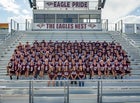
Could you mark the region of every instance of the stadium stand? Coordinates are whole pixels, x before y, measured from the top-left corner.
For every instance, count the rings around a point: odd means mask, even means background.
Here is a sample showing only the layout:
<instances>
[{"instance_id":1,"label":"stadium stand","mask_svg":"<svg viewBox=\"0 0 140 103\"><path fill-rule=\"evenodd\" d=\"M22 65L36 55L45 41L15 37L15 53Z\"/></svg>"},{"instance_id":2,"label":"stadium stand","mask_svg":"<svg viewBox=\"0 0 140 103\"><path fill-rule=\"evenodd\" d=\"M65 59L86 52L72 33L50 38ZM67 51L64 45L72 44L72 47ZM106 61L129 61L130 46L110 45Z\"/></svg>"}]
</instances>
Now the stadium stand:
<instances>
[{"instance_id":1,"label":"stadium stand","mask_svg":"<svg viewBox=\"0 0 140 103\"><path fill-rule=\"evenodd\" d=\"M108 24L108 20L102 20L102 11L101 11L105 4L106 0L84 1L63 1L29 0L30 5L33 10L33 19L29 23L27 19L24 26L25 30L23 31L19 29L22 24L18 23L12 19L10 24L11 34L3 40L0 45L0 103L62 103L140 103L140 60L139 39L139 35L134 34L134 36L128 35L123 34L124 27L122 20L115 24L115 31L108 31L109 26ZM67 7L58 7L66 3L69 4L88 3L84 8L75 8L71 5L67 5ZM61 5L55 6L56 3L61 4ZM41 8L38 4L42 4Z\"/></svg>"},{"instance_id":2,"label":"stadium stand","mask_svg":"<svg viewBox=\"0 0 140 103\"><path fill-rule=\"evenodd\" d=\"M28 41L31 46L35 40L39 40L37 41L40 42L43 40L47 41L52 40L52 42L59 41L57 42L67 41L67 43L70 39L72 43L76 40L79 42L83 40L86 42L91 41L97 41L101 42L105 41L105 37L107 42L111 42L115 40L115 42L119 42L124 49L128 52L128 57L131 63L131 68L133 68L131 71L131 78L134 78L127 81L128 77L127 76L122 79L122 81L112 79L112 80L113 81L109 80L103 82L103 93L102 100L106 103L117 103L115 102L123 103L128 102L137 103L140 101L139 98L139 81L138 81L134 79L139 78L139 58L138 51L128 42L120 35L111 33L112 34L98 33L98 32L86 34L86 36L83 32L79 34L71 33L62 34L64 33L59 34L52 32L54 33L40 33L40 35L39 36L37 32L23 32L21 33L19 32L17 33L21 35L19 36L15 35L10 43L7 44L9 49L5 49L4 54L1 59L0 65L1 67L1 71L0 72L4 74L0 76L1 79L9 80L9 76L5 76L6 72L5 68L7 65L9 61L9 59L20 42L25 45L27 41ZM11 103L23 100L25 100L21 102L24 103L29 101L28 94L28 85L29 85L28 81L24 81L26 79L25 77L23 81L14 81L16 79L14 75L13 80L8 82L4 81L1 82L1 101L11 101ZM60 103L64 102L64 88L55 88L57 87L52 88L47 86L49 84L45 83L48 81L41 81L35 80L34 83L34 101L37 103L41 102L43 103L47 102L52 103L56 103L56 101L59 101ZM93 79L93 81L85 81L84 85L86 85L84 87L80 88L74 87L70 87L70 95L69 93L70 99L70 103L79 102L83 103L81 102L93 103L93 101L97 103L97 84L96 79ZM18 97L20 99L17 99L17 95Z\"/></svg>"}]
</instances>

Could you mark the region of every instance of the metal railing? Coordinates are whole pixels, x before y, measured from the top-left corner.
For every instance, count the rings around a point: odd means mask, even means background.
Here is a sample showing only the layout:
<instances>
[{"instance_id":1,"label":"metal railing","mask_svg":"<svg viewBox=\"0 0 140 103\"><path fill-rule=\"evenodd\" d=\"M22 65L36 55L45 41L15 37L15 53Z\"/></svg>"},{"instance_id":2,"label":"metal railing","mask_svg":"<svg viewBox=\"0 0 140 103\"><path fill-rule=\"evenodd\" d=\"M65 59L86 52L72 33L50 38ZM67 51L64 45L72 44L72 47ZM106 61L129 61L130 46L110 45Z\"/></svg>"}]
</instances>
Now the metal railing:
<instances>
[{"instance_id":1,"label":"metal railing","mask_svg":"<svg viewBox=\"0 0 140 103\"><path fill-rule=\"evenodd\" d=\"M24 95L28 96L29 97L24 100L29 101L29 103L39 103L37 102L36 102L36 98L40 98L45 97L47 98L52 97L54 98L59 97L63 98L63 102L66 103L72 103L72 101L76 99L82 101L78 101L82 103L85 101L83 100L92 101L90 102L93 103L100 103L105 102L110 100L110 103L112 103L116 101L119 101L123 103L127 102L131 103L136 102L140 102L139 95L140 97L140 79L129 79L117 80L109 79L111 80L95 79L92 80L76 80L74 81L78 84L72 84L72 81L70 80L54 80L55 83L60 82L62 82L62 85L52 86L47 86L47 82L49 82L49 80L23 80L17 81L12 80L10 81L0 80L0 89L1 99L0 103L3 103L3 99L2 97L8 98L9 96L20 95L18 96L23 95L20 97L24 97ZM121 101L121 99L118 100L118 98L126 97L126 95L128 99L130 96L131 101L129 99L124 102L122 102ZM84 85L82 86L77 85L81 82L84 82ZM116 97L117 98L113 100L115 101L111 101L111 100L112 97ZM14 96L12 100L16 100L15 101L17 100L16 96L14 99ZM10 94L8 93L12 91L14 92ZM46 99L45 103L47 101ZM93 101L94 99L94 102L92 102Z\"/></svg>"}]
</instances>

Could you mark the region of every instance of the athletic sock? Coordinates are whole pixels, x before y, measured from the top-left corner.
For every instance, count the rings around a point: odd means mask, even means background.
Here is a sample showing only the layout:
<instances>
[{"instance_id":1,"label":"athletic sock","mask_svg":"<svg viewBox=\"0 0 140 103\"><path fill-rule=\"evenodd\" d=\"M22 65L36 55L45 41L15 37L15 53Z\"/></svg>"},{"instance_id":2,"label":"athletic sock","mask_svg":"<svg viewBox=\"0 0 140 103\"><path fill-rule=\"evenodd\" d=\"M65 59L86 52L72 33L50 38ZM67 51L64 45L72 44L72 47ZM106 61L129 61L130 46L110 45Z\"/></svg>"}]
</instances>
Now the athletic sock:
<instances>
[{"instance_id":1,"label":"athletic sock","mask_svg":"<svg viewBox=\"0 0 140 103\"><path fill-rule=\"evenodd\" d=\"M12 76L10 76L11 81L12 80Z\"/></svg>"}]
</instances>

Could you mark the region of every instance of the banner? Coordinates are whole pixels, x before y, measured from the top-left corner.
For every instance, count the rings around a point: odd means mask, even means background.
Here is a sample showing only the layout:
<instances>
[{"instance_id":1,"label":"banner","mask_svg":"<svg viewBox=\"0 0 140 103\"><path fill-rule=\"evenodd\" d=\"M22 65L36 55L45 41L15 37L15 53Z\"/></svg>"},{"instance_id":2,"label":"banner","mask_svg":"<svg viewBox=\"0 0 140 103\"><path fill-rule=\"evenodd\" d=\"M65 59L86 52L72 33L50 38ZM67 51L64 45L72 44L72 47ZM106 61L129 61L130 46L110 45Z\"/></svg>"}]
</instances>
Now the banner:
<instances>
[{"instance_id":1,"label":"banner","mask_svg":"<svg viewBox=\"0 0 140 103\"><path fill-rule=\"evenodd\" d=\"M134 24L125 24L125 33L128 34L134 34L135 32L135 28Z\"/></svg>"},{"instance_id":2,"label":"banner","mask_svg":"<svg viewBox=\"0 0 140 103\"><path fill-rule=\"evenodd\" d=\"M44 8L89 8L89 2L87 1L44 1Z\"/></svg>"},{"instance_id":3,"label":"banner","mask_svg":"<svg viewBox=\"0 0 140 103\"><path fill-rule=\"evenodd\" d=\"M98 23L34 23L33 25L33 29L36 30L101 30L102 29L102 25Z\"/></svg>"},{"instance_id":4,"label":"banner","mask_svg":"<svg viewBox=\"0 0 140 103\"><path fill-rule=\"evenodd\" d=\"M136 24L136 33L139 34L140 34L140 24Z\"/></svg>"}]
</instances>

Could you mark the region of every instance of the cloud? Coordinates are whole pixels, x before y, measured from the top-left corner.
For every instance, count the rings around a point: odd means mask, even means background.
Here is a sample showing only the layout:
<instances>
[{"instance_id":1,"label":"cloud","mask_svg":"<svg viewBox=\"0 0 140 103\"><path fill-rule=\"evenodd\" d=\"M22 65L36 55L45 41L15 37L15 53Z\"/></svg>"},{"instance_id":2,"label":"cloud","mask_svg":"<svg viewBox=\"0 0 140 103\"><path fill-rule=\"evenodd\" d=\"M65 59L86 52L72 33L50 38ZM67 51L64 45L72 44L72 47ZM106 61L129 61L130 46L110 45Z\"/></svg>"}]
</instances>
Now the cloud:
<instances>
[{"instance_id":1,"label":"cloud","mask_svg":"<svg viewBox=\"0 0 140 103\"><path fill-rule=\"evenodd\" d=\"M119 20L120 20L120 18L126 17L127 13L128 14L135 9L140 6L140 0L107 0L105 6L105 7L102 11L102 18L106 19L110 19L109 20L110 23L115 22Z\"/></svg>"},{"instance_id":2,"label":"cloud","mask_svg":"<svg viewBox=\"0 0 140 103\"><path fill-rule=\"evenodd\" d=\"M114 23L122 19L126 22L130 21L131 22L137 22L139 20L140 16L138 14L137 16L134 14L135 15L129 14L137 8L140 7L140 0L106 0L105 8L103 9L102 10L102 19L109 19L109 23ZM29 4L28 0L0 0L0 10L4 10L9 11L5 13L7 14L5 15L9 16L8 19L9 21L9 18L12 18L17 20L21 22L23 22L27 17L27 19L32 17L32 12L30 7L29 9ZM8 13L8 12L12 13L13 16L9 15ZM40 0L36 0L39 2L37 3L42 3L38 1ZM6 19L8 18L6 17L5 17ZM23 21L20 20L24 19L23 20ZM140 11L136 11L139 12L140 12Z\"/></svg>"},{"instance_id":3,"label":"cloud","mask_svg":"<svg viewBox=\"0 0 140 103\"><path fill-rule=\"evenodd\" d=\"M15 14L19 14L20 12L19 13L20 6L14 2L16 1L14 0L0 0L0 6L5 10L9 12L11 12Z\"/></svg>"},{"instance_id":4,"label":"cloud","mask_svg":"<svg viewBox=\"0 0 140 103\"><path fill-rule=\"evenodd\" d=\"M30 14L30 12L28 10L24 9L22 11L23 14Z\"/></svg>"}]
</instances>

